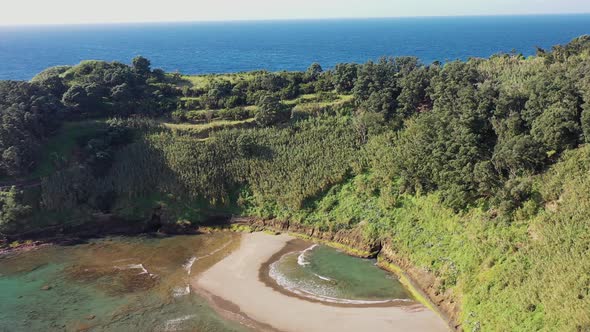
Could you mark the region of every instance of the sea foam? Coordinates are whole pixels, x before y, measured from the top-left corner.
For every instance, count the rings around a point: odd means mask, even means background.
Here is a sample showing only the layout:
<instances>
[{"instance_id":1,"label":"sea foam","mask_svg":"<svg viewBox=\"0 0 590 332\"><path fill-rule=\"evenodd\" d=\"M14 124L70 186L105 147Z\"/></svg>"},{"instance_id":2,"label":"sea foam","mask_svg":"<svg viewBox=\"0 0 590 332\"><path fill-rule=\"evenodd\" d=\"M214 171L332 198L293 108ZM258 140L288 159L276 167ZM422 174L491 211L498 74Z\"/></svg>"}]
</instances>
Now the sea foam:
<instances>
[{"instance_id":1,"label":"sea foam","mask_svg":"<svg viewBox=\"0 0 590 332\"><path fill-rule=\"evenodd\" d=\"M231 239L219 248L205 255L198 257L194 256L190 258L182 265L183 269L187 272L187 276L190 277L192 270L193 265L198 261L205 258L209 257L219 252L224 249L232 243ZM187 295L191 293L190 282L185 286L179 287L175 287L172 291L172 295L175 297L179 297Z\"/></svg>"},{"instance_id":2,"label":"sea foam","mask_svg":"<svg viewBox=\"0 0 590 332\"><path fill-rule=\"evenodd\" d=\"M298 265L303 266L309 265L310 264L306 259L306 255L316 247L317 247L317 244L314 244L301 252L297 259Z\"/></svg>"},{"instance_id":3,"label":"sea foam","mask_svg":"<svg viewBox=\"0 0 590 332\"><path fill-rule=\"evenodd\" d=\"M180 325L183 322L192 318L196 317L196 315L192 314L194 315L188 315L173 319L166 321L164 331L179 331Z\"/></svg>"},{"instance_id":4,"label":"sea foam","mask_svg":"<svg viewBox=\"0 0 590 332\"><path fill-rule=\"evenodd\" d=\"M374 305L390 303L409 302L413 301L410 299L395 299L373 300L346 299L315 293L302 288L298 285L296 281L292 280L283 273L280 270L279 266L286 257L294 253L287 253L278 260L272 263L269 268L269 276L281 287L299 296L318 301L339 304L362 305ZM297 259L298 266L304 267L310 263L306 259L306 254L310 252L317 244L306 249L300 253ZM323 281L335 282L333 279L313 273L317 277ZM330 286L323 282L320 288L328 291Z\"/></svg>"},{"instance_id":5,"label":"sea foam","mask_svg":"<svg viewBox=\"0 0 590 332\"><path fill-rule=\"evenodd\" d=\"M153 278L158 276L155 274L150 273L144 266L141 262L140 264L130 264L123 266L115 266L115 269L122 270L129 270L138 269L142 271L137 274L139 275L146 274Z\"/></svg>"}]
</instances>

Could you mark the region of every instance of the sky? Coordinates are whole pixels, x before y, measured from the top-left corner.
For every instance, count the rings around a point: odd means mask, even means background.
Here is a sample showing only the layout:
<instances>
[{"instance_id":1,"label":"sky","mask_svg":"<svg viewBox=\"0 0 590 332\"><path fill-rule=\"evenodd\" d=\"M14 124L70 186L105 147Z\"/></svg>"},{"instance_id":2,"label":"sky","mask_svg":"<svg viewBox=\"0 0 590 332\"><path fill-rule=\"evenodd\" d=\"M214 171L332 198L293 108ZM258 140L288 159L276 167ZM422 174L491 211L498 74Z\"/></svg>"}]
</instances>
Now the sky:
<instances>
[{"instance_id":1,"label":"sky","mask_svg":"<svg viewBox=\"0 0 590 332\"><path fill-rule=\"evenodd\" d=\"M205 21L295 19L390 17L429 16L500 15L581 13L590 13L590 0L5 0L0 11L0 25L59 24L134 22Z\"/></svg>"}]
</instances>

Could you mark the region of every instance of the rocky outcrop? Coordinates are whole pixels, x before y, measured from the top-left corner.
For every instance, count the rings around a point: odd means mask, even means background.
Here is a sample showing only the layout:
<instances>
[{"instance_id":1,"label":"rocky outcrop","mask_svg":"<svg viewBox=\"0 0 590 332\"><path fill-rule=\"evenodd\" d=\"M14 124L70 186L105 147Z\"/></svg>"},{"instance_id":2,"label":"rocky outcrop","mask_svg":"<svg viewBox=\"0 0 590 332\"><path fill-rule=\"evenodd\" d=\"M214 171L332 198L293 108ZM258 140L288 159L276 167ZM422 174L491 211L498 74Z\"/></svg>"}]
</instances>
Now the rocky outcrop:
<instances>
[{"instance_id":1,"label":"rocky outcrop","mask_svg":"<svg viewBox=\"0 0 590 332\"><path fill-rule=\"evenodd\" d=\"M0 254L5 254L16 250L21 251L39 247L46 244L73 245L83 243L88 239L97 238L113 235L126 235L130 236L159 231L158 230L162 227L157 219L145 220L129 220L121 218L111 214L95 213L82 222L74 223L67 223L35 229L25 232L5 234L0 242Z\"/></svg>"},{"instance_id":2,"label":"rocky outcrop","mask_svg":"<svg viewBox=\"0 0 590 332\"><path fill-rule=\"evenodd\" d=\"M414 266L407 258L397 252L395 247L391 241L384 241L378 259L386 264L380 264L387 269L387 264L392 264L402 270L393 272L405 274L414 287L418 289L422 294L426 296L429 301L435 305L437 310L446 318L450 326L456 330L462 330L459 323L460 305L458 298L451 290L441 291L442 287L440 280L431 272L425 269Z\"/></svg>"}]
</instances>

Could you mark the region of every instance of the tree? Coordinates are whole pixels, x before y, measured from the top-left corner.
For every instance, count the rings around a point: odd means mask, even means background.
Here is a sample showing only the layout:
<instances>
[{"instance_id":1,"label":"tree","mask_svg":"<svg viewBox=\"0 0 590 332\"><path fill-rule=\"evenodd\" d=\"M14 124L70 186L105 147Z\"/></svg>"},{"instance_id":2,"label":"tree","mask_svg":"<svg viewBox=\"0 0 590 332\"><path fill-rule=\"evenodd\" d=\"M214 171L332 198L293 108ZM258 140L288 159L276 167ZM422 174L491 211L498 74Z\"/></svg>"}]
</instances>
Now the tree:
<instances>
[{"instance_id":1,"label":"tree","mask_svg":"<svg viewBox=\"0 0 590 332\"><path fill-rule=\"evenodd\" d=\"M313 63L306 71L304 77L304 81L309 82L316 81L319 77L323 70L320 64L318 63Z\"/></svg>"},{"instance_id":2,"label":"tree","mask_svg":"<svg viewBox=\"0 0 590 332\"><path fill-rule=\"evenodd\" d=\"M0 191L0 231L10 231L14 226L14 224L20 221L31 211L31 207L21 203L21 198L22 192L18 191L14 186L7 191L4 190Z\"/></svg>"},{"instance_id":3,"label":"tree","mask_svg":"<svg viewBox=\"0 0 590 332\"><path fill-rule=\"evenodd\" d=\"M55 96L59 97L60 96L67 91L67 87L63 82L63 81L60 77L56 76L51 76L42 81L38 81L37 84L39 84L42 86Z\"/></svg>"},{"instance_id":4,"label":"tree","mask_svg":"<svg viewBox=\"0 0 590 332\"><path fill-rule=\"evenodd\" d=\"M333 82L337 92L342 93L347 93L351 92L355 84L357 79L358 65L354 64L337 64L333 72Z\"/></svg>"},{"instance_id":5,"label":"tree","mask_svg":"<svg viewBox=\"0 0 590 332\"><path fill-rule=\"evenodd\" d=\"M6 173L10 176L15 176L20 174L23 169L27 169L26 165L23 162L23 155L17 146L11 146L5 150L2 154L2 165Z\"/></svg>"},{"instance_id":6,"label":"tree","mask_svg":"<svg viewBox=\"0 0 590 332\"><path fill-rule=\"evenodd\" d=\"M150 68L151 64L149 60L141 56L136 56L138 57L133 58L132 62L133 68L136 73L141 76L146 77L150 74L151 70Z\"/></svg>"},{"instance_id":7,"label":"tree","mask_svg":"<svg viewBox=\"0 0 590 332\"><path fill-rule=\"evenodd\" d=\"M278 122L281 117L281 113L283 106L280 102L278 96L271 94L266 94L262 96L257 104L258 108L255 118L256 123L261 127L267 127Z\"/></svg>"},{"instance_id":8,"label":"tree","mask_svg":"<svg viewBox=\"0 0 590 332\"><path fill-rule=\"evenodd\" d=\"M159 69L154 69L152 72L152 77L155 82L164 82L166 77L166 74L164 70L157 68Z\"/></svg>"},{"instance_id":9,"label":"tree","mask_svg":"<svg viewBox=\"0 0 590 332\"><path fill-rule=\"evenodd\" d=\"M327 72L322 72L318 77L314 84L314 90L315 92L319 92L323 91L325 92L332 91L334 88L333 82L332 73L331 71L325 71Z\"/></svg>"},{"instance_id":10,"label":"tree","mask_svg":"<svg viewBox=\"0 0 590 332\"><path fill-rule=\"evenodd\" d=\"M581 122L582 128L584 134L585 140L586 143L590 143L590 109L587 109L582 112L581 118Z\"/></svg>"},{"instance_id":11,"label":"tree","mask_svg":"<svg viewBox=\"0 0 590 332\"><path fill-rule=\"evenodd\" d=\"M430 79L432 71L424 66L412 71L407 75L403 76L400 82L401 92L397 99L400 110L397 112L406 116L410 116L416 112L428 110L432 108L432 102L427 94L427 89L430 84Z\"/></svg>"},{"instance_id":12,"label":"tree","mask_svg":"<svg viewBox=\"0 0 590 332\"><path fill-rule=\"evenodd\" d=\"M76 112L91 113L97 112L102 107L101 98L102 97L101 86L93 83L89 83L81 85L77 84L72 85L64 94L62 98L62 103L66 106L76 111Z\"/></svg>"},{"instance_id":13,"label":"tree","mask_svg":"<svg viewBox=\"0 0 590 332\"><path fill-rule=\"evenodd\" d=\"M584 102L582 106L581 120L581 127L583 132L584 138L586 143L590 143L590 77L585 77L585 79L580 81L580 89L582 93L583 99ZM588 63L585 68L585 72L590 69L590 63Z\"/></svg>"},{"instance_id":14,"label":"tree","mask_svg":"<svg viewBox=\"0 0 590 332\"><path fill-rule=\"evenodd\" d=\"M0 174L4 175L15 176L26 174L34 164L40 144L57 126L58 117L56 115L62 106L54 95L40 84L35 83L8 81L0 81Z\"/></svg>"},{"instance_id":15,"label":"tree","mask_svg":"<svg viewBox=\"0 0 590 332\"><path fill-rule=\"evenodd\" d=\"M58 66L49 68L38 74L30 81L41 86L50 92L55 96L59 98L67 89L67 87L64 83L62 78L59 76L70 68L72 68L68 66Z\"/></svg>"},{"instance_id":16,"label":"tree","mask_svg":"<svg viewBox=\"0 0 590 332\"><path fill-rule=\"evenodd\" d=\"M353 91L359 106L371 111L384 113L387 117L393 113L397 107L397 98L400 92L398 81L398 69L397 60L392 58L381 58L378 63L369 62L359 68L357 80Z\"/></svg>"},{"instance_id":17,"label":"tree","mask_svg":"<svg viewBox=\"0 0 590 332\"><path fill-rule=\"evenodd\" d=\"M542 145L529 135L518 135L501 140L496 144L492 159L495 169L501 174L511 177L534 172L540 169L546 160L546 154L544 153Z\"/></svg>"},{"instance_id":18,"label":"tree","mask_svg":"<svg viewBox=\"0 0 590 332\"><path fill-rule=\"evenodd\" d=\"M299 94L300 93L299 89L299 85L293 84L295 83L290 83L289 85L280 91L280 95L282 99L287 100L296 98Z\"/></svg>"},{"instance_id":19,"label":"tree","mask_svg":"<svg viewBox=\"0 0 590 332\"><path fill-rule=\"evenodd\" d=\"M354 115L356 116L353 119L353 125L357 133L358 139L360 144L367 144L368 138L377 134L381 131L384 121L383 114L372 112L367 112L361 111Z\"/></svg>"},{"instance_id":20,"label":"tree","mask_svg":"<svg viewBox=\"0 0 590 332\"><path fill-rule=\"evenodd\" d=\"M64 94L62 98L62 103L66 106L71 108L78 109L87 102L88 98L86 91L82 85L72 85Z\"/></svg>"},{"instance_id":21,"label":"tree","mask_svg":"<svg viewBox=\"0 0 590 332\"><path fill-rule=\"evenodd\" d=\"M226 103L226 99L231 96L233 89L232 83L226 80L215 80L209 84L208 90L206 95L204 101L206 108L211 109L215 109L223 107ZM233 107L230 102L228 106Z\"/></svg>"},{"instance_id":22,"label":"tree","mask_svg":"<svg viewBox=\"0 0 590 332\"><path fill-rule=\"evenodd\" d=\"M578 143L581 133L581 129L579 123L579 115L577 109L568 108L558 105L552 105L543 112L538 118L534 120L531 131L532 136L538 141L545 145L549 151L561 152L567 149L575 147Z\"/></svg>"},{"instance_id":23,"label":"tree","mask_svg":"<svg viewBox=\"0 0 590 332\"><path fill-rule=\"evenodd\" d=\"M130 113L134 113L136 101L135 100L132 89L130 87L127 83L123 83L114 87L110 89L110 97L112 101L112 107L116 114L125 115Z\"/></svg>"}]
</instances>

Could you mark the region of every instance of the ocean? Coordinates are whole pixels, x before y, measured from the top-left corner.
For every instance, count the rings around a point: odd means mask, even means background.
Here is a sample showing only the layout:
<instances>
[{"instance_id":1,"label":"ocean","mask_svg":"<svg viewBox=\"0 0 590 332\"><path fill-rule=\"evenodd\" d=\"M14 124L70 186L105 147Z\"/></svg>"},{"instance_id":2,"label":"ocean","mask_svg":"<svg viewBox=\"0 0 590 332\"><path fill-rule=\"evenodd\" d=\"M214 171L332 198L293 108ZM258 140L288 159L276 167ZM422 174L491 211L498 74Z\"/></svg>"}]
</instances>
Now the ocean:
<instances>
[{"instance_id":1,"label":"ocean","mask_svg":"<svg viewBox=\"0 0 590 332\"><path fill-rule=\"evenodd\" d=\"M425 63L489 56L501 52L515 51L527 55L535 54L535 47L549 48L554 45L566 43L578 36L590 33L590 14L572 15L458 17L275 21L237 22L176 23L39 26L0 26L0 79L27 80L49 66L74 64L87 59L129 62L135 55L142 55L152 60L152 67L189 74L237 72L263 69L272 71L287 70L303 70L314 62L319 62L325 69L342 62L361 63L384 56L417 56Z\"/></svg>"}]
</instances>

